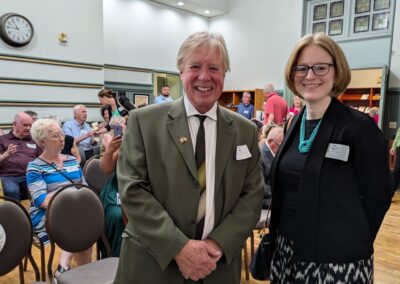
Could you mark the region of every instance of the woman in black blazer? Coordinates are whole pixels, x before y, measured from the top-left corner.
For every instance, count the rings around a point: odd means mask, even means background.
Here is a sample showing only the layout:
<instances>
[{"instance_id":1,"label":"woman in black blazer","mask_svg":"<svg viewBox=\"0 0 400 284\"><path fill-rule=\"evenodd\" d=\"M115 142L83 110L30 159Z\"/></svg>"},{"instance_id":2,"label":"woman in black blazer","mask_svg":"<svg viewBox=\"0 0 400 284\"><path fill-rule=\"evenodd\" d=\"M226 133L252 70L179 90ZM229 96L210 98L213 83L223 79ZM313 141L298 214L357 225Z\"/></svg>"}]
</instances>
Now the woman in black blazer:
<instances>
[{"instance_id":1,"label":"woman in black blazer","mask_svg":"<svg viewBox=\"0 0 400 284\"><path fill-rule=\"evenodd\" d=\"M294 118L271 168L272 203L271 225L270 229L273 246L271 252L271 283L373 283L373 243L385 214L389 207L392 195L389 176L387 153L387 143L378 127L370 117L339 102L336 97L344 91L350 81L351 73L345 57L339 46L324 33L304 36L297 44L288 61L285 72L287 85L294 93L304 99L305 105L300 114Z\"/></svg>"}]
</instances>

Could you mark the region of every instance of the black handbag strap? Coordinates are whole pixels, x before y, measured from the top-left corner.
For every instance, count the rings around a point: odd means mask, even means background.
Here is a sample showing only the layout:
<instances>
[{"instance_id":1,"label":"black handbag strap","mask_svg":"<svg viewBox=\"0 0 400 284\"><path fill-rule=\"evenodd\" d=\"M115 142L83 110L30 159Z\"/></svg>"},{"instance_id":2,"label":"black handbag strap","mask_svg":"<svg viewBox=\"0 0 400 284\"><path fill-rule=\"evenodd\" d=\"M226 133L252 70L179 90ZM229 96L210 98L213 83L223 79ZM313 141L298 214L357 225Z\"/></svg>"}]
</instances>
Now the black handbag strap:
<instances>
[{"instance_id":1,"label":"black handbag strap","mask_svg":"<svg viewBox=\"0 0 400 284\"><path fill-rule=\"evenodd\" d=\"M269 231L270 225L269 218L271 214L271 211L272 197L268 206L266 218L265 223L264 221L263 228L260 230L264 231L268 228Z\"/></svg>"},{"instance_id":2,"label":"black handbag strap","mask_svg":"<svg viewBox=\"0 0 400 284\"><path fill-rule=\"evenodd\" d=\"M66 175L59 169L51 163L50 163L39 157L39 159L46 163L48 165L52 167L53 168L65 178L73 185L78 189L80 188L80 187L76 185L74 181Z\"/></svg>"}]
</instances>

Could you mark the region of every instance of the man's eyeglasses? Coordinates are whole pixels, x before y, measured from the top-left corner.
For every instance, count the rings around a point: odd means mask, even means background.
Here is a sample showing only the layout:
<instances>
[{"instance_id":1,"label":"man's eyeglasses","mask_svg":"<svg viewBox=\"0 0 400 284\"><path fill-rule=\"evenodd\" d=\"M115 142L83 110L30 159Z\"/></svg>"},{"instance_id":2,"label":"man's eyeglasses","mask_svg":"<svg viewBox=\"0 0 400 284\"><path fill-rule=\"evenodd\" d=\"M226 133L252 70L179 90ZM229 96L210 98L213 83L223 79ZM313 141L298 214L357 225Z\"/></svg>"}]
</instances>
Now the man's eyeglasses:
<instances>
[{"instance_id":1,"label":"man's eyeglasses","mask_svg":"<svg viewBox=\"0 0 400 284\"><path fill-rule=\"evenodd\" d=\"M306 77L311 68L315 76L323 76L327 74L328 74L329 71L331 66L335 66L333 64L327 63L320 63L312 66L302 65L297 65L293 67L293 70L295 77Z\"/></svg>"}]
</instances>

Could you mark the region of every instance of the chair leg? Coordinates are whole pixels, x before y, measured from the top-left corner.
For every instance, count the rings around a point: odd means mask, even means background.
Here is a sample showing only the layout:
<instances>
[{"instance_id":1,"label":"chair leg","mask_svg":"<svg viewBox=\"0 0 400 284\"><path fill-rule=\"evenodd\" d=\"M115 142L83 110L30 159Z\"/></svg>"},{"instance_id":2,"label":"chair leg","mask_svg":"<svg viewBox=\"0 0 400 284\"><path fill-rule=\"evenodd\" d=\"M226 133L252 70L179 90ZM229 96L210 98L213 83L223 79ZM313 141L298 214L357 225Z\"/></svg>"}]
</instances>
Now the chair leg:
<instances>
[{"instance_id":1,"label":"chair leg","mask_svg":"<svg viewBox=\"0 0 400 284\"><path fill-rule=\"evenodd\" d=\"M247 239L244 243L243 247L244 255L244 259L245 273L245 277L246 281L249 281L249 265L248 260L247 243Z\"/></svg>"},{"instance_id":2,"label":"chair leg","mask_svg":"<svg viewBox=\"0 0 400 284\"><path fill-rule=\"evenodd\" d=\"M101 256L100 249L99 245L100 245L99 241L100 243L100 239L96 244L96 248L97 260L100 260Z\"/></svg>"},{"instance_id":3,"label":"chair leg","mask_svg":"<svg viewBox=\"0 0 400 284\"><path fill-rule=\"evenodd\" d=\"M254 256L254 233L255 232L251 231L250 239L251 245L251 258L255 257Z\"/></svg>"},{"instance_id":4,"label":"chair leg","mask_svg":"<svg viewBox=\"0 0 400 284\"><path fill-rule=\"evenodd\" d=\"M27 271L28 257L29 256L25 256L24 261L23 270L26 271Z\"/></svg>"},{"instance_id":5,"label":"chair leg","mask_svg":"<svg viewBox=\"0 0 400 284\"><path fill-rule=\"evenodd\" d=\"M46 276L45 257L45 253L44 244L41 243L40 246L41 263L41 275L42 281L46 281Z\"/></svg>"},{"instance_id":6,"label":"chair leg","mask_svg":"<svg viewBox=\"0 0 400 284\"><path fill-rule=\"evenodd\" d=\"M25 284L24 279L23 265L22 260L19 264L19 270L20 282L21 284Z\"/></svg>"}]
</instances>

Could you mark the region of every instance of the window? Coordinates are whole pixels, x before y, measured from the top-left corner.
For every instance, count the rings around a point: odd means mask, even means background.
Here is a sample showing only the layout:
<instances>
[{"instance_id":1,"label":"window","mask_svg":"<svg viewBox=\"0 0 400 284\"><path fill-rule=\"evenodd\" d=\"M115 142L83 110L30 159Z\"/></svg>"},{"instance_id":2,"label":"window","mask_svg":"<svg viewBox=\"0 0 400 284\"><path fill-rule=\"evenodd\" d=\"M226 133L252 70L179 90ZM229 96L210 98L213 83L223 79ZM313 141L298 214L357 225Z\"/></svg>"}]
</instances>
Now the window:
<instances>
[{"instance_id":1,"label":"window","mask_svg":"<svg viewBox=\"0 0 400 284\"><path fill-rule=\"evenodd\" d=\"M323 32L335 38L335 40L341 40L390 35L391 33L391 23L393 20L393 13L394 0L308 0L308 10L307 33Z\"/></svg>"},{"instance_id":2,"label":"window","mask_svg":"<svg viewBox=\"0 0 400 284\"><path fill-rule=\"evenodd\" d=\"M342 35L344 30L343 28L344 20L344 0L340 1L334 0L336 1L322 1L326 3L317 3L314 5L312 5L312 29L311 29L313 33L319 32L323 32L328 34L332 36Z\"/></svg>"}]
</instances>

